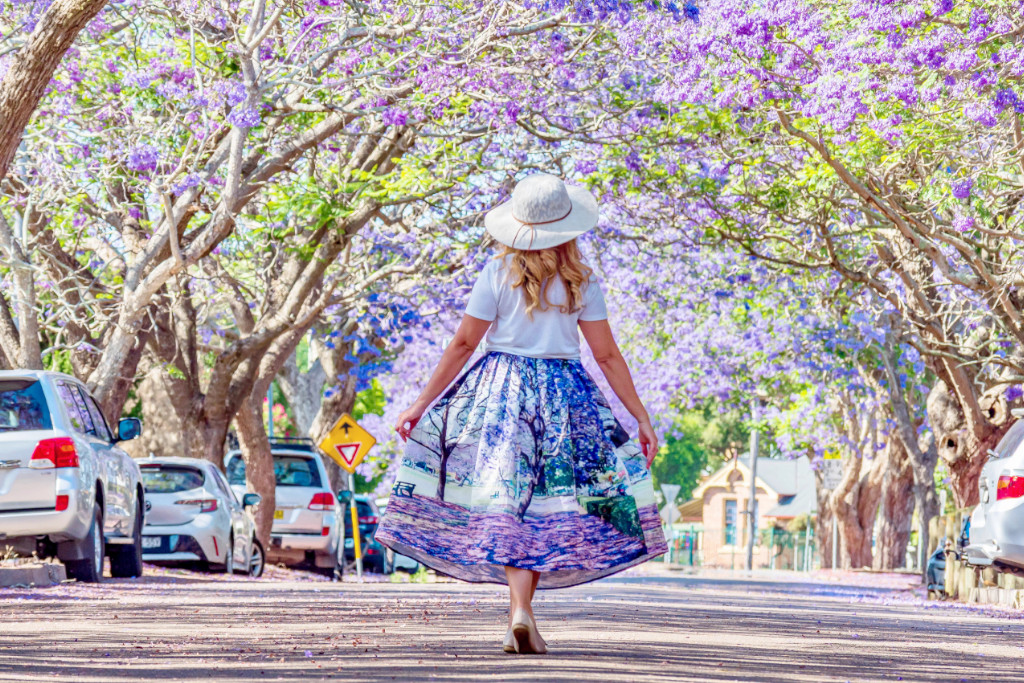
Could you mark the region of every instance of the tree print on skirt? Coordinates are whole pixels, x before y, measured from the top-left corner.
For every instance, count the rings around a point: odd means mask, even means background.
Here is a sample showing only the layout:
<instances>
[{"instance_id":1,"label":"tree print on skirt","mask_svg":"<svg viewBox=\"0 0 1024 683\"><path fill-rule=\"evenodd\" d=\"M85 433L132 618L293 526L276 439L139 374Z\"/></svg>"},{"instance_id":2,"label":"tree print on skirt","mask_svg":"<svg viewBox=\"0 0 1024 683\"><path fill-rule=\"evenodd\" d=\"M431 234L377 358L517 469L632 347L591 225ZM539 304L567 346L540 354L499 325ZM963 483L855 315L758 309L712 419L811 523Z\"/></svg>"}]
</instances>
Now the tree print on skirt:
<instances>
[{"instance_id":1,"label":"tree print on skirt","mask_svg":"<svg viewBox=\"0 0 1024 683\"><path fill-rule=\"evenodd\" d=\"M542 359L492 352L475 363L423 417L411 433L393 491L375 537L384 545L441 572L466 581L505 583L504 565L540 571L539 589L566 587L601 578L666 552L651 479L642 452L614 417L608 403L579 360Z\"/></svg>"}]
</instances>

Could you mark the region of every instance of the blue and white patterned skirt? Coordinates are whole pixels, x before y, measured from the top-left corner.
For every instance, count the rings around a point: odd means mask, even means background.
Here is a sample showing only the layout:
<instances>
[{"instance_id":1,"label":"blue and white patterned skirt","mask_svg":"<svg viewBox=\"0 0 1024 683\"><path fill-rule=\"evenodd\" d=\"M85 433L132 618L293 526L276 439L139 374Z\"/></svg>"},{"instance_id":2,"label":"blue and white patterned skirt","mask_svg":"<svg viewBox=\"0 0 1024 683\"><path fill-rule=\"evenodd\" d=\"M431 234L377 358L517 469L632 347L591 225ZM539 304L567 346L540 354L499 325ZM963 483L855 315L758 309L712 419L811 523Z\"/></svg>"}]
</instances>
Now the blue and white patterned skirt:
<instances>
[{"instance_id":1,"label":"blue and white patterned skirt","mask_svg":"<svg viewBox=\"0 0 1024 683\"><path fill-rule=\"evenodd\" d=\"M423 417L411 433L391 496L375 537L382 544L445 574L467 581L505 583L504 565L540 571L539 589L567 587L607 576L667 552L650 476L641 450L614 417L604 396L578 360L542 359L492 352L475 363Z\"/></svg>"}]
</instances>

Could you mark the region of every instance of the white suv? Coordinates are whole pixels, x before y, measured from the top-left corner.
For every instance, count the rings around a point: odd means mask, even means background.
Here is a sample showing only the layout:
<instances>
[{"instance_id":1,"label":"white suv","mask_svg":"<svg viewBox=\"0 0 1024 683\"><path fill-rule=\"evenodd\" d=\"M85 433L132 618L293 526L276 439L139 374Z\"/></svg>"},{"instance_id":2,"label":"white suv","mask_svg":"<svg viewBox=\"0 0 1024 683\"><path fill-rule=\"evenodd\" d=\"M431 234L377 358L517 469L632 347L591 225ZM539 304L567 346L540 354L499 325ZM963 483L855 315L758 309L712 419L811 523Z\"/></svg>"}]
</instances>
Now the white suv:
<instances>
[{"instance_id":1,"label":"white suv","mask_svg":"<svg viewBox=\"0 0 1024 683\"><path fill-rule=\"evenodd\" d=\"M84 582L101 581L104 555L110 556L113 577L134 577L142 574L141 540L144 512L144 496L139 467L116 443L136 438L141 432L141 422L135 418L121 419L116 434L112 433L97 404L80 382L69 376L53 372L16 370L0 372L0 549L7 546L21 553L62 559L71 577Z\"/></svg>"},{"instance_id":2,"label":"white suv","mask_svg":"<svg viewBox=\"0 0 1024 683\"><path fill-rule=\"evenodd\" d=\"M343 552L343 544L338 543L344 528L338 529L341 518L335 495L331 492L329 479L320 455L310 441L305 439L271 439L276 484L275 491L275 510L271 533L271 547L266 549L268 560L296 564L305 562L328 574L339 572L344 560L338 556ZM225 454L225 468L229 484L240 498L246 491L246 475L245 464L240 451L235 450Z\"/></svg>"}]
</instances>

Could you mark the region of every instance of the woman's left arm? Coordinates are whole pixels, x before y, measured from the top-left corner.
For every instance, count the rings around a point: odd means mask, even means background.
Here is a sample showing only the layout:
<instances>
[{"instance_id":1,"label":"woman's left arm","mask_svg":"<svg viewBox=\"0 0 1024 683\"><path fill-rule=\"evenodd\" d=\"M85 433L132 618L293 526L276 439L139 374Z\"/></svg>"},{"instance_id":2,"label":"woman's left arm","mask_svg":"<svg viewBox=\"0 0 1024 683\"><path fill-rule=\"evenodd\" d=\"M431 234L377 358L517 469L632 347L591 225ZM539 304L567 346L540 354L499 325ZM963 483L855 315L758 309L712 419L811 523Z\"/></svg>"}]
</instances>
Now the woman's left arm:
<instances>
[{"instance_id":1,"label":"woman's left arm","mask_svg":"<svg viewBox=\"0 0 1024 683\"><path fill-rule=\"evenodd\" d=\"M465 314L454 337L445 349L438 365L416 401L399 416L395 429L403 440L407 439L410 432L416 425L427 408L437 397L458 375L474 352L490 326L492 322L470 316Z\"/></svg>"}]
</instances>

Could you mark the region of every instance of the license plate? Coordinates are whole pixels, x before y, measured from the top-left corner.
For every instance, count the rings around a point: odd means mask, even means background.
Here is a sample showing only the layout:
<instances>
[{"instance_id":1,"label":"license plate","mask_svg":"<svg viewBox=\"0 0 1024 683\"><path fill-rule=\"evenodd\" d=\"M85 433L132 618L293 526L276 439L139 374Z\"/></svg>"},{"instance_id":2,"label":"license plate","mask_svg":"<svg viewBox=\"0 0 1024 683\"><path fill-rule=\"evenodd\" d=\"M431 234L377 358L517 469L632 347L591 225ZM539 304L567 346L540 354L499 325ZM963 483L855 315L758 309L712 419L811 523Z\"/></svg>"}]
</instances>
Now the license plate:
<instances>
[{"instance_id":1,"label":"license plate","mask_svg":"<svg viewBox=\"0 0 1024 683\"><path fill-rule=\"evenodd\" d=\"M346 538L345 541L345 548L354 548L354 539L352 538Z\"/></svg>"},{"instance_id":2,"label":"license plate","mask_svg":"<svg viewBox=\"0 0 1024 683\"><path fill-rule=\"evenodd\" d=\"M274 519L276 520L280 520L284 518L284 510L279 509L274 511Z\"/></svg>"},{"instance_id":3,"label":"license plate","mask_svg":"<svg viewBox=\"0 0 1024 683\"><path fill-rule=\"evenodd\" d=\"M161 547L163 541L163 537L157 536L144 536L142 539L142 547L145 549L157 549Z\"/></svg>"}]
</instances>

